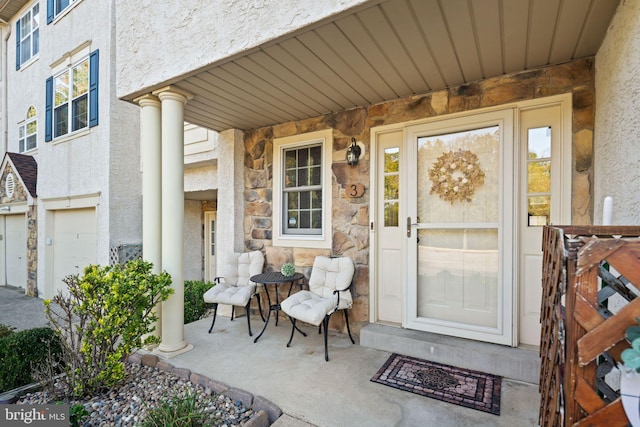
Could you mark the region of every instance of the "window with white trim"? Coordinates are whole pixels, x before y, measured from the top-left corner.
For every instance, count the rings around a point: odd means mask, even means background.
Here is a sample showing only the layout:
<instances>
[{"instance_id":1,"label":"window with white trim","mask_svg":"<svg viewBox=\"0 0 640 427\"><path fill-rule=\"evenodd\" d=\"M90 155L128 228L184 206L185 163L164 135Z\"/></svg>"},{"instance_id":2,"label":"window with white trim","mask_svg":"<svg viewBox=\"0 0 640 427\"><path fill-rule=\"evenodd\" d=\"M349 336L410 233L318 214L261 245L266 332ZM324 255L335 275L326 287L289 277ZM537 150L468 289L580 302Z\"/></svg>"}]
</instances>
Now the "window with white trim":
<instances>
[{"instance_id":1,"label":"window with white trim","mask_svg":"<svg viewBox=\"0 0 640 427\"><path fill-rule=\"evenodd\" d=\"M66 10L71 6L81 0L47 0L47 24L51 23L55 18Z\"/></svg>"},{"instance_id":2,"label":"window with white trim","mask_svg":"<svg viewBox=\"0 0 640 427\"><path fill-rule=\"evenodd\" d=\"M45 135L45 141L49 141L98 124L98 50L94 50L91 54L70 67L47 79L46 88Z\"/></svg>"},{"instance_id":3,"label":"window with white trim","mask_svg":"<svg viewBox=\"0 0 640 427\"><path fill-rule=\"evenodd\" d=\"M39 3L37 3L27 11L16 23L16 69L19 69L21 65L28 61L39 53Z\"/></svg>"},{"instance_id":4,"label":"window with white trim","mask_svg":"<svg viewBox=\"0 0 640 427\"><path fill-rule=\"evenodd\" d=\"M284 149L283 181L282 195L283 217L282 230L284 234L321 234L323 209L322 204L322 143L316 143L311 145Z\"/></svg>"},{"instance_id":5,"label":"window with white trim","mask_svg":"<svg viewBox=\"0 0 640 427\"><path fill-rule=\"evenodd\" d=\"M274 138L273 189L273 245L278 246L311 247L331 248L331 173L332 129L326 130L283 138Z\"/></svg>"},{"instance_id":6,"label":"window with white trim","mask_svg":"<svg viewBox=\"0 0 640 427\"><path fill-rule=\"evenodd\" d=\"M35 107L31 105L27 112L26 120L19 125L18 133L19 137L19 153L27 152L36 148L37 146L37 113Z\"/></svg>"},{"instance_id":7,"label":"window with white trim","mask_svg":"<svg viewBox=\"0 0 640 427\"><path fill-rule=\"evenodd\" d=\"M55 97L54 98L54 114L53 118L54 138L88 127L88 81L89 61L86 59L70 69L65 71L54 78Z\"/></svg>"}]
</instances>

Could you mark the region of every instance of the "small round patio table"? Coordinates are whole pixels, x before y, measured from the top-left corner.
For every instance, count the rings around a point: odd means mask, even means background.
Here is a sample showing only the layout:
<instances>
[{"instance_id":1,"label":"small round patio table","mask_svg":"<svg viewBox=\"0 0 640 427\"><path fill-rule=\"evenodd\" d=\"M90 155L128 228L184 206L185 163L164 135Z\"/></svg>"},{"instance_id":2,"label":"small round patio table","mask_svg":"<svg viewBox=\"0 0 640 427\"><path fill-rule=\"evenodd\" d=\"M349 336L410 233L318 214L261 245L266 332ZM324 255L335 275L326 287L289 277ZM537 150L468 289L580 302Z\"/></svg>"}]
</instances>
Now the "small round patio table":
<instances>
[{"instance_id":1,"label":"small round patio table","mask_svg":"<svg viewBox=\"0 0 640 427\"><path fill-rule=\"evenodd\" d=\"M279 272L268 272L249 277L252 282L263 284L267 298L269 308L266 320L262 330L258 336L254 340L255 344L265 331L269 322L272 310L276 312L276 327L278 324L279 312L281 308L279 299L278 286L280 285L289 283L289 288L287 296L290 296L293 287L296 282L304 278L303 274L297 272L290 276L286 276ZM270 285L275 287L275 304L272 304L268 288L269 284Z\"/></svg>"}]
</instances>

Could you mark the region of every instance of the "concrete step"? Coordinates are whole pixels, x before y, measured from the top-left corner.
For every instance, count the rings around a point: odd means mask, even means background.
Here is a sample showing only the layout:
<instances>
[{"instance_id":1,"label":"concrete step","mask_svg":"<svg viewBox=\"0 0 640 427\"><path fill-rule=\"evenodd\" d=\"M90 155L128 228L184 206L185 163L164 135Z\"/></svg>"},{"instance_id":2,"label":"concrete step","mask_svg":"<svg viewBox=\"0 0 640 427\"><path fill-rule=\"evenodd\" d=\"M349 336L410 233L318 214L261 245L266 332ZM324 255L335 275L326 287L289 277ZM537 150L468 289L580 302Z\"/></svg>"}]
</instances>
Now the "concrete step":
<instances>
[{"instance_id":1,"label":"concrete step","mask_svg":"<svg viewBox=\"0 0 640 427\"><path fill-rule=\"evenodd\" d=\"M539 379L540 360L537 350L517 348L464 339L376 324L368 324L360 330L360 345L362 346L424 359L436 362L497 375L510 379L538 385Z\"/></svg>"}]
</instances>

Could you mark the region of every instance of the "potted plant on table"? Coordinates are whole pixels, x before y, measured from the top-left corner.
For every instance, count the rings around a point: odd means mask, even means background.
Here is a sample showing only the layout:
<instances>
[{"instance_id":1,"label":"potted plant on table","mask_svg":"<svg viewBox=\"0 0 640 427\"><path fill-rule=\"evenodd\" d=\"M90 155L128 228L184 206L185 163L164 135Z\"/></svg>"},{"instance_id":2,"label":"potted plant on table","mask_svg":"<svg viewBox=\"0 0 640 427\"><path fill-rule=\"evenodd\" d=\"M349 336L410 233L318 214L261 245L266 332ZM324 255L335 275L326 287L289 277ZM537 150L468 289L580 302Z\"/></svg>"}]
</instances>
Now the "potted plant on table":
<instances>
[{"instance_id":1,"label":"potted plant on table","mask_svg":"<svg viewBox=\"0 0 640 427\"><path fill-rule=\"evenodd\" d=\"M294 275L295 273L295 268L294 264L290 263L285 263L281 268L281 273L286 277L290 277Z\"/></svg>"}]
</instances>

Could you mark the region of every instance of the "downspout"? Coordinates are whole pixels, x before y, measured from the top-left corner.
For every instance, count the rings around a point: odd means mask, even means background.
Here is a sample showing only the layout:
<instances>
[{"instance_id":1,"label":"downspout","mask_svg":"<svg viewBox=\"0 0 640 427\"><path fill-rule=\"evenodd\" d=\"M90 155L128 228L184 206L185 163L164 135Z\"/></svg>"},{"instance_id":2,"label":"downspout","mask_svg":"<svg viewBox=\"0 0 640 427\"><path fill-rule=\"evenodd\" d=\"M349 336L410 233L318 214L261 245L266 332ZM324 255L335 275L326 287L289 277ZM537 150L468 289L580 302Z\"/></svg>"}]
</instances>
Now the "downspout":
<instances>
[{"instance_id":1,"label":"downspout","mask_svg":"<svg viewBox=\"0 0 640 427\"><path fill-rule=\"evenodd\" d=\"M9 59L8 54L8 40L11 34L11 25L0 18L0 26L2 30L7 32L4 38L3 50L2 52L3 58L0 59L3 63L2 78L2 94L3 98L2 113L2 122L3 126L2 133L2 155L6 154L8 147L8 72L8 63Z\"/></svg>"}]
</instances>

